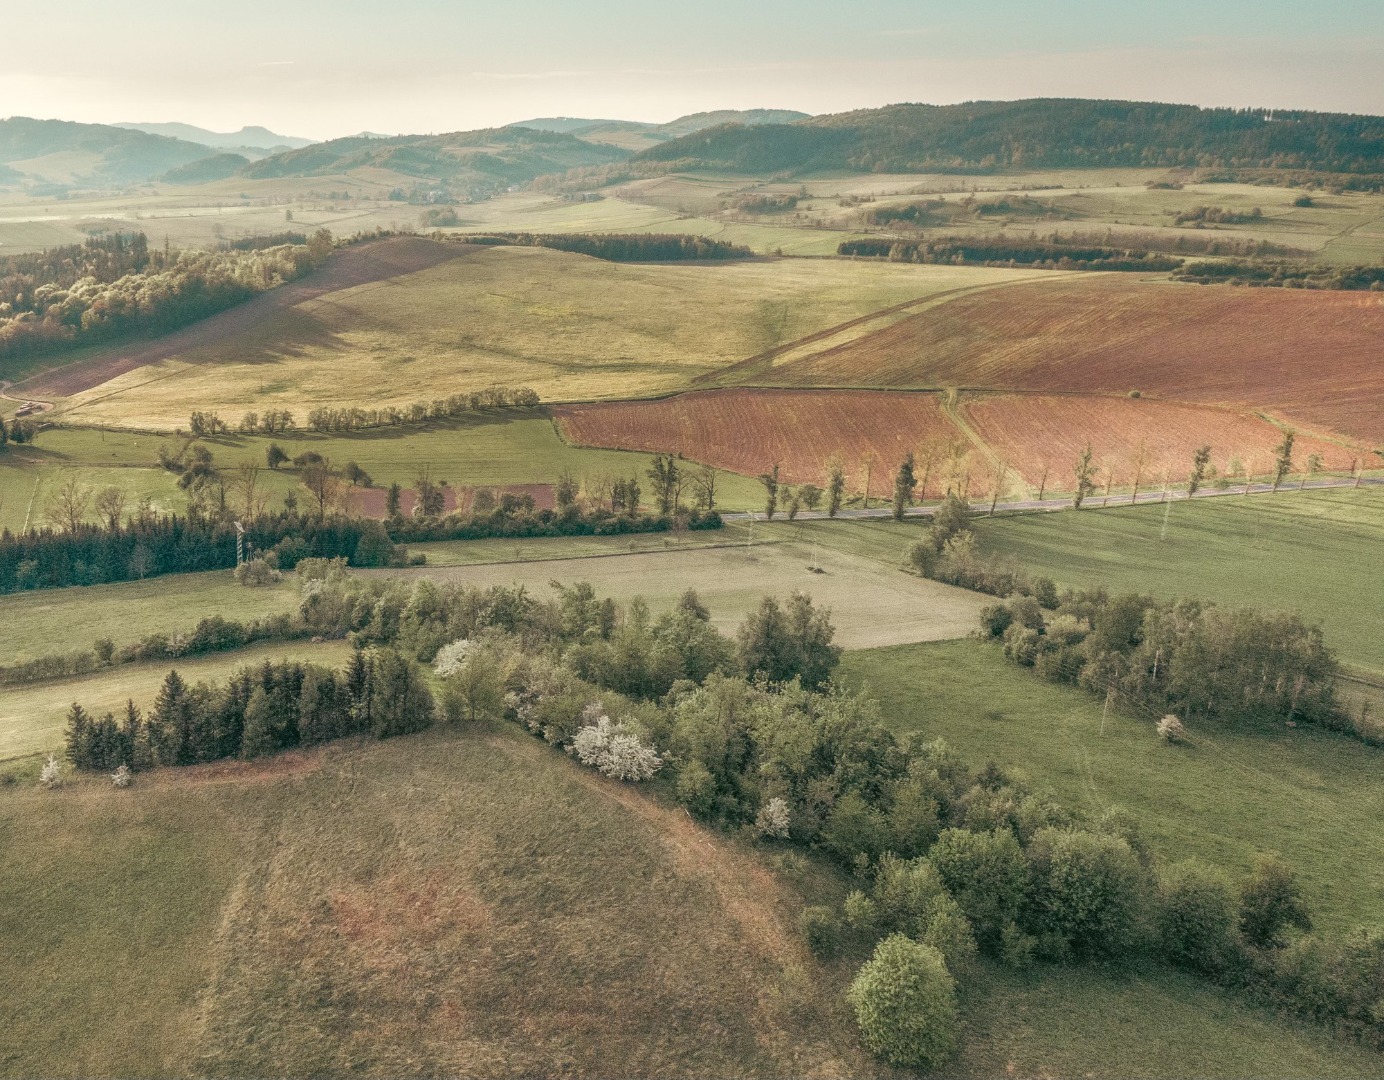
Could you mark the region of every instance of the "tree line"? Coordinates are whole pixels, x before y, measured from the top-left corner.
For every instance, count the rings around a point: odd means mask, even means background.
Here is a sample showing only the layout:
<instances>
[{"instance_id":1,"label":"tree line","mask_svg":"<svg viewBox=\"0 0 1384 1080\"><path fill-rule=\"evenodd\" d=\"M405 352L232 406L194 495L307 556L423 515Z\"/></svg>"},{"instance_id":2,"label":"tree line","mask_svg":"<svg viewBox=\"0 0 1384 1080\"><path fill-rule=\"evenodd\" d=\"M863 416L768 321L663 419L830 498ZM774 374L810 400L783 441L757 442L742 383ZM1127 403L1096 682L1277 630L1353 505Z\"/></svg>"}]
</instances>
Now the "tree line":
<instances>
[{"instance_id":1,"label":"tree line","mask_svg":"<svg viewBox=\"0 0 1384 1080\"><path fill-rule=\"evenodd\" d=\"M961 239L947 238L925 241L908 241L886 238L853 239L841 242L836 250L840 256L882 258L897 262L984 266L1027 266L1050 269L1134 271L1168 271L1183 266L1183 259L1138 249L1100 246L1075 246L1059 239L1013 238L1002 235Z\"/></svg>"},{"instance_id":2,"label":"tree line","mask_svg":"<svg viewBox=\"0 0 1384 1080\"><path fill-rule=\"evenodd\" d=\"M457 240L468 244L534 246L575 253L615 262L645 262L742 259L751 257L753 252L747 247L694 235L673 234L538 234L519 232L506 232L490 234L457 236Z\"/></svg>"},{"instance_id":3,"label":"tree line","mask_svg":"<svg viewBox=\"0 0 1384 1080\"><path fill-rule=\"evenodd\" d=\"M1178 280L1198 284L1224 284L1262 287L1300 288L1351 291L1384 291L1384 266L1335 267L1312 264L1277 262L1247 262L1243 260L1231 259L1221 261L1187 263L1172 275Z\"/></svg>"},{"instance_id":4,"label":"tree line","mask_svg":"<svg viewBox=\"0 0 1384 1080\"><path fill-rule=\"evenodd\" d=\"M214 251L151 249L144 233L118 233L32 255L14 255L0 259L0 356L34 356L134 333L164 333L210 315L298 277L322 264L334 246L330 232L320 229L303 243Z\"/></svg>"}]
</instances>

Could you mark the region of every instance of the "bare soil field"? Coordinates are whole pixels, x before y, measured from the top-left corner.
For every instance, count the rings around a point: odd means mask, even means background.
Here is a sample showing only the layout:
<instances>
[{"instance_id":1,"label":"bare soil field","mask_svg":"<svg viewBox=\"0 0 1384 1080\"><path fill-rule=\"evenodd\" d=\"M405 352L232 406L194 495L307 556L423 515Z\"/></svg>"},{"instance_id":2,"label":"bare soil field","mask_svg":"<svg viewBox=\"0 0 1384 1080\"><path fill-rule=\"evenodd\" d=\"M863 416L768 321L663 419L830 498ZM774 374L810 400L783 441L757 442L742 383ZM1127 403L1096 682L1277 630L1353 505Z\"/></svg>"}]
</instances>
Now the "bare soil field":
<instances>
[{"instance_id":1,"label":"bare soil field","mask_svg":"<svg viewBox=\"0 0 1384 1080\"><path fill-rule=\"evenodd\" d=\"M1089 393L1140 393L1179 400L1269 409L1299 423L1384 444L1384 294L1215 287L1159 283L1122 276L1087 276L1078 281L1039 282L1023 289L1001 288L960 296L878 332L776 368L770 381L777 385L824 386L965 387Z\"/></svg>"},{"instance_id":2,"label":"bare soil field","mask_svg":"<svg viewBox=\"0 0 1384 1080\"><path fill-rule=\"evenodd\" d=\"M475 246L439 242L415 236L399 236L363 243L334 253L325 265L302 279L258 295L245 303L154 340L130 343L102 350L79 361L37 375L11 388L14 392L36 397L69 397L99 385L122 374L194 349L231 342L284 310L331 293L425 269L483 250Z\"/></svg>"},{"instance_id":3,"label":"bare soil field","mask_svg":"<svg viewBox=\"0 0 1384 1080\"><path fill-rule=\"evenodd\" d=\"M655 614L671 609L686 588L696 589L718 629L732 634L746 615L768 594L784 600L794 591L808 592L817 606L831 609L836 644L851 649L964 637L974 629L986 596L908 575L892 567L867 558L804 543L683 550L484 565L369 571L360 573L454 581L483 586L521 584L537 595L549 595L549 582L590 581L598 594L622 602L643 595ZM756 536L795 537L796 527L785 523L756 526ZM821 566L822 574L809 571L808 564Z\"/></svg>"},{"instance_id":4,"label":"bare soil field","mask_svg":"<svg viewBox=\"0 0 1384 1080\"><path fill-rule=\"evenodd\" d=\"M731 471L757 476L778 463L782 482L824 484L827 458L839 451L847 471L849 490L863 490L866 458L873 456L869 487L873 496L883 497L892 490L892 476L903 456L926 442L964 442L964 437L941 409L939 395L866 391L723 389L681 395L660 400L560 406L553 410L566 438L581 445L675 453Z\"/></svg>"},{"instance_id":5,"label":"bare soil field","mask_svg":"<svg viewBox=\"0 0 1384 1080\"><path fill-rule=\"evenodd\" d=\"M1103 487L1109 479L1117 489L1133 486L1137 473L1145 491L1166 482L1181 483L1190 475L1193 455L1203 444L1212 446L1212 465L1224 476L1233 458L1256 476L1270 473L1283 432L1273 424L1253 414L1237 409L1118 397L1024 394L987 394L962 398L960 409L967 422L1008 467L1016 469L1029 485L1037 487L1047 471L1047 491L1063 491L1074 487L1072 466L1089 442ZM1294 472L1304 469L1311 454L1320 455L1324 470L1348 471L1362 456L1345 447L1300 433L1294 444Z\"/></svg>"}]
</instances>

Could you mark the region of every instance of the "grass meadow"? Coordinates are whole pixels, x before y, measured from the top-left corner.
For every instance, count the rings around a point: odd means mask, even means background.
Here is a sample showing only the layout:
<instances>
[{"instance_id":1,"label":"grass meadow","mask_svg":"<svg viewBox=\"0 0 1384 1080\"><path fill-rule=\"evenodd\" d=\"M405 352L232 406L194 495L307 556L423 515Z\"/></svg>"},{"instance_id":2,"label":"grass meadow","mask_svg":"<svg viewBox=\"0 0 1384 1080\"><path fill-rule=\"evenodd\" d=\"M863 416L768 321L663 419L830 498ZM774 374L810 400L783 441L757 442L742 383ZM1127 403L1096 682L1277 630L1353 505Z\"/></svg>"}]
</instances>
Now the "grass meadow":
<instances>
[{"instance_id":1,"label":"grass meadow","mask_svg":"<svg viewBox=\"0 0 1384 1080\"><path fill-rule=\"evenodd\" d=\"M0 980L7 988L7 1031L0 1071L8 1075L465 1075L869 1076L884 1073L857 1048L847 1013L793 929L797 901L757 857L694 826L685 815L586 771L525 735L438 731L379 744L342 744L259 763L161 771L124 792L94 780L55 793L0 791L0 828L8 872L0 882Z\"/></svg>"},{"instance_id":2,"label":"grass meadow","mask_svg":"<svg viewBox=\"0 0 1384 1080\"><path fill-rule=\"evenodd\" d=\"M1384 580L1378 572L1384 516L1384 491L1364 488L1281 493L1068 512L978 516L973 522L982 550L1011 557L1029 570L1075 588L1103 586L1113 592L1144 592L1163 597L1197 597L1228 605L1292 611L1323 626L1327 641L1347 664L1384 673ZM899 566L906 564L908 550L927 530L924 522L840 521L783 523L795 537Z\"/></svg>"},{"instance_id":3,"label":"grass meadow","mask_svg":"<svg viewBox=\"0 0 1384 1080\"><path fill-rule=\"evenodd\" d=\"M966 640L847 653L842 672L849 685L864 686L881 701L887 722L899 733L917 731L946 740L966 761L995 760L1058 801L1096 813L1116 805L1131 813L1157 855L1172 862L1193 857L1237 875L1248 871L1257 853L1276 850L1296 868L1319 924L1331 932L1384 923L1384 867L1378 859L1375 824L1384 808L1384 751L1347 737L1307 727L1240 730L1214 724L1192 725L1187 746L1169 746L1156 737L1151 719L1113 710L1103 718L1102 701L1075 688L1052 684L1005 660L998 647Z\"/></svg>"}]
</instances>

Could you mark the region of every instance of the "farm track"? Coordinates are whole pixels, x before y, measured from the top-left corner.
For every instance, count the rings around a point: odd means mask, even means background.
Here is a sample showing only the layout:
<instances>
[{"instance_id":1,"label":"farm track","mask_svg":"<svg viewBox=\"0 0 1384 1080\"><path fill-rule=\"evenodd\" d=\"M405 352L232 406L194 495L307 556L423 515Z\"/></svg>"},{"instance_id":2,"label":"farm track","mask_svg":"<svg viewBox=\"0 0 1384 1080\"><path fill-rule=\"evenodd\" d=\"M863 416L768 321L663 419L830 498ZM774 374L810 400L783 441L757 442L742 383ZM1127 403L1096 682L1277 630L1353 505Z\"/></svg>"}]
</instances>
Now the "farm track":
<instances>
[{"instance_id":1,"label":"farm track","mask_svg":"<svg viewBox=\"0 0 1384 1080\"><path fill-rule=\"evenodd\" d=\"M424 270L481 250L469 245L442 243L408 235L371 241L333 253L327 264L301 279L260 294L239 305L153 340L112 346L80 360L39 373L7 387L32 397L61 398L75 395L135 369L162 361L193 349L225 344L255 327L278 312L332 293Z\"/></svg>"}]
</instances>

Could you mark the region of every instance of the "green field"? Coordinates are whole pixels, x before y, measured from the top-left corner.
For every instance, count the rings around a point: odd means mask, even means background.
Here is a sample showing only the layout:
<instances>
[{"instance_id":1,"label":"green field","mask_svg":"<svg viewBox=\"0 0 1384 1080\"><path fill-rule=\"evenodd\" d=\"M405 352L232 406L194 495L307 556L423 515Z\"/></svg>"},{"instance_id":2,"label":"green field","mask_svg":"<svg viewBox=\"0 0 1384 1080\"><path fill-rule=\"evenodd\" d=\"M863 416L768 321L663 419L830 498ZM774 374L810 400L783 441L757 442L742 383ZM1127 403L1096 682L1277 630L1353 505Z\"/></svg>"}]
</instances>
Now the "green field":
<instances>
[{"instance_id":1,"label":"green field","mask_svg":"<svg viewBox=\"0 0 1384 1080\"><path fill-rule=\"evenodd\" d=\"M112 426L171 429L184 424L191 409L216 409L237 419L244 411L283 407L304 414L314 406L397 405L493 385L531 386L547 401L643 396L684 389L697 377L792 340L892 305L962 287L1035 279L1049 272L839 260L769 259L696 265L615 263L542 248L484 248L437 266L336 291L272 310L249 326L231 319L225 332L167 360L143 366L66 400L57 415Z\"/></svg>"},{"instance_id":2,"label":"green field","mask_svg":"<svg viewBox=\"0 0 1384 1080\"><path fill-rule=\"evenodd\" d=\"M1051 684L1005 660L998 647L959 641L848 653L842 667L847 683L866 686L881 701L887 721L899 732L918 731L945 739L967 762L996 761L1059 801L1096 813L1116 805L1131 813L1156 853L1173 862L1192 856L1236 874L1248 871L1257 852L1277 851L1297 869L1320 926L1334 932L1384 922L1384 866L1377 856L1376 823L1384 807L1384 751L1346 737L1309 728L1236 731L1210 724L1190 728L1191 746L1173 747L1156 738L1151 721L1112 710L1102 726L1102 701L1075 688Z\"/></svg>"},{"instance_id":3,"label":"green field","mask_svg":"<svg viewBox=\"0 0 1384 1080\"><path fill-rule=\"evenodd\" d=\"M1054 513L1031 513L974 518L975 530L983 550L1010 556L1031 571L1075 588L1103 586L1112 591L1140 591L1163 597L1198 597L1224 604L1292 611L1323 626L1328 642L1346 663L1384 673L1384 577L1377 571L1384 553L1384 490L1363 488L1218 498L1187 502ZM795 535L892 565L905 566L909 548L924 534L925 522L841 522L795 522Z\"/></svg>"},{"instance_id":4,"label":"green field","mask_svg":"<svg viewBox=\"0 0 1384 1080\"><path fill-rule=\"evenodd\" d=\"M266 660L290 659L336 667L344 663L351 649L343 640L314 644L306 642L265 643L230 652L155 662L124 665L78 678L8 687L0 691L0 762L42 753L61 752L67 711L74 701L98 716L110 711L120 714L129 698L146 711L153 703L159 688L170 669L175 669L189 682L221 680L242 666L261 664ZM188 608L188 616L196 615L197 608Z\"/></svg>"},{"instance_id":5,"label":"green field","mask_svg":"<svg viewBox=\"0 0 1384 1080\"><path fill-rule=\"evenodd\" d=\"M291 580L268 586L251 588L236 583L231 571L214 571L105 585L72 587L0 596L0 655L12 664L56 653L90 648L95 641L108 637L117 647L135 642L150 634L189 635L201 618L216 616L241 622L296 611L299 593Z\"/></svg>"}]
</instances>

